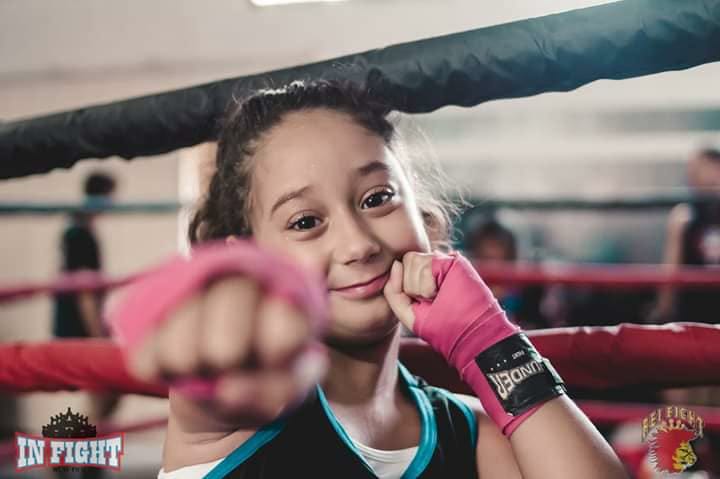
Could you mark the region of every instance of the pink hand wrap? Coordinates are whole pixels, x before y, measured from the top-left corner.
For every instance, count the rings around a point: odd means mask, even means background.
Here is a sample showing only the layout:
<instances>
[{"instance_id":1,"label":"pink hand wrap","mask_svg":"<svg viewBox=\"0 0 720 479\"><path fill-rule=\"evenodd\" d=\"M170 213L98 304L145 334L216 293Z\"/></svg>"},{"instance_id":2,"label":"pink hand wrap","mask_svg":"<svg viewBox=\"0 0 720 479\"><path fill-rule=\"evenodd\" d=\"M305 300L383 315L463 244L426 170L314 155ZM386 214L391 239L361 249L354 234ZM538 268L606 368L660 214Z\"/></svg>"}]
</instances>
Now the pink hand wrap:
<instances>
[{"instance_id":1,"label":"pink hand wrap","mask_svg":"<svg viewBox=\"0 0 720 479\"><path fill-rule=\"evenodd\" d=\"M161 325L172 311L211 282L226 276L237 275L252 278L271 295L281 298L308 315L317 331L324 326L328 318L327 291L322 280L279 256L265 252L249 241L238 241L231 244L217 242L204 244L193 249L191 259L177 256L148 273L132 284L125 299L111 314L110 321L114 336L118 339L126 355L138 347L147 336ZM186 379L173 384L192 396L211 396L214 389L214 381Z\"/></svg>"},{"instance_id":2,"label":"pink hand wrap","mask_svg":"<svg viewBox=\"0 0 720 479\"><path fill-rule=\"evenodd\" d=\"M518 415L513 416L505 410L475 359L479 354L501 341L521 332L520 328L510 322L494 296L467 259L456 253L446 256L435 256L432 261L432 273L436 280L438 292L433 300L414 303L413 310L415 315L414 332L445 357L449 364L457 369L462 379L473 389L486 411L506 436L510 436L523 421L537 410L539 403Z\"/></svg>"}]
</instances>

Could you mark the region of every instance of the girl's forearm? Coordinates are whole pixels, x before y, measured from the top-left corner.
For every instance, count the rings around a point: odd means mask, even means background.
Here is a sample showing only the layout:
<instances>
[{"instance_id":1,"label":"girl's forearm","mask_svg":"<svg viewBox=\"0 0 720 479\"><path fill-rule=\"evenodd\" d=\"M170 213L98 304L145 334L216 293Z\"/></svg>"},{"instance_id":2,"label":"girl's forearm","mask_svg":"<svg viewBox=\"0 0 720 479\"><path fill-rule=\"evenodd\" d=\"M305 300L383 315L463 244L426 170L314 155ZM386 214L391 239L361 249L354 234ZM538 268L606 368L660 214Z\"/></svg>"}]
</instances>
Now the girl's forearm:
<instances>
[{"instance_id":1,"label":"girl's forearm","mask_svg":"<svg viewBox=\"0 0 720 479\"><path fill-rule=\"evenodd\" d=\"M587 479L624 479L629 477L618 457L596 428L580 410L571 399L564 395L552 399L543 404L515 430L509 438L524 479L540 479L550 477L558 479L581 477Z\"/></svg>"}]
</instances>

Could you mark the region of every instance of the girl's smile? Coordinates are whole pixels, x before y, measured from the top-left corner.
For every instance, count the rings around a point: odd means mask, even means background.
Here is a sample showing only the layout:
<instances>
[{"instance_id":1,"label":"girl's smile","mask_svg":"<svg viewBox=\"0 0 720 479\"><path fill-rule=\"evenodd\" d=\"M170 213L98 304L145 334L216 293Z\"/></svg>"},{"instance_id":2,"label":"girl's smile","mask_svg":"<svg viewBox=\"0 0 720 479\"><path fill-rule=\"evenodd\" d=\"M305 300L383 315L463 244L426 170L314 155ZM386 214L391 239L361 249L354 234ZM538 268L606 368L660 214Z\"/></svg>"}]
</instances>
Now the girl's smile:
<instances>
[{"instance_id":1,"label":"girl's smile","mask_svg":"<svg viewBox=\"0 0 720 479\"><path fill-rule=\"evenodd\" d=\"M335 288L330 289L331 293L337 294L348 299L368 299L382 294L383 289L389 277L389 269L383 273L368 280L363 282L358 282L345 287Z\"/></svg>"}]
</instances>

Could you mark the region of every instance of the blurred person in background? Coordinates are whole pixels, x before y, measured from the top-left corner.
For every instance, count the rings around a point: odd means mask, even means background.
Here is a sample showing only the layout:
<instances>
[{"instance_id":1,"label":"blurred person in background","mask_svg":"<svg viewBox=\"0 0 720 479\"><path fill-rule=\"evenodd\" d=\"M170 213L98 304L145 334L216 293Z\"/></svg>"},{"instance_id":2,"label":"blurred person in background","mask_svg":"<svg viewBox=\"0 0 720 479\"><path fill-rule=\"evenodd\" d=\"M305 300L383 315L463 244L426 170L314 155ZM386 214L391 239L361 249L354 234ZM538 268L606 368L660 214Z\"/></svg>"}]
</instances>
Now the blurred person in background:
<instances>
[{"instance_id":1,"label":"blurred person in background","mask_svg":"<svg viewBox=\"0 0 720 479\"><path fill-rule=\"evenodd\" d=\"M685 265L717 268L720 264L720 150L707 148L694 153L689 160L687 167L688 186L692 198L690 202L677 205L669 215L664 257L664 262L671 270ZM716 288L678 290L668 286L660 291L657 305L651 316L651 322L681 321L701 322L715 324L720 323L720 291Z\"/></svg>"},{"instance_id":2,"label":"blurred person in background","mask_svg":"<svg viewBox=\"0 0 720 479\"><path fill-rule=\"evenodd\" d=\"M102 294L90 291L85 291L74 294L56 295L53 322L53 335L59 338L86 337L102 337L106 335L101 319L102 303ZM96 273L102 270L101 249L93 226L95 214L86 212L75 212L70 217L61 237L62 273L73 273L84 271ZM105 173L96 172L89 175L84 182L85 206L91 208L104 206L111 203L116 184L113 177Z\"/></svg>"},{"instance_id":3,"label":"blurred person in background","mask_svg":"<svg viewBox=\"0 0 720 479\"><path fill-rule=\"evenodd\" d=\"M54 299L53 326L53 335L58 338L91 338L108 337L109 333L103 322L102 316L104 293L95 291L81 291L76 293L56 295ZM101 248L93 225L96 213L84 211L71 214L68 223L62 232L60 246L62 261L61 271L63 274L85 272L98 273L102 271L102 259ZM116 188L116 180L109 174L102 172L93 172L84 179L84 206L88 208L101 208L110 204ZM119 398L110 394L91 395L89 416L91 421L107 420L117 405ZM96 478L102 476L102 469L90 468L82 468L81 478ZM58 477L71 477L68 471L57 471Z\"/></svg>"},{"instance_id":4,"label":"blurred person in background","mask_svg":"<svg viewBox=\"0 0 720 479\"><path fill-rule=\"evenodd\" d=\"M465 242L464 248L467 255L474 261L489 265L501 263L515 263L518 259L518 250L516 236L511 230L494 218L488 218L471 223L464 234ZM544 296L543 287L535 286L521 288L511 285L493 283L488 285L493 293L510 317L527 329L548 327L547 321L540 310L540 304Z\"/></svg>"},{"instance_id":5,"label":"blurred person in background","mask_svg":"<svg viewBox=\"0 0 720 479\"><path fill-rule=\"evenodd\" d=\"M691 201L677 205L671 211L668 218L664 257L664 264L672 270L685 266L720 268L720 149L706 148L693 153L687 164L687 180ZM660 290L656 307L649 317L649 322L662 323L670 321L720 324L720 292L718 288L699 288L677 290L671 286ZM667 389L661 392L662 403L673 404L709 406L720 406L720 387L703 387ZM704 446L710 451L709 457L720 457L720 437L715 433L707 432ZM717 468L719 464L713 463L711 467Z\"/></svg>"}]
</instances>

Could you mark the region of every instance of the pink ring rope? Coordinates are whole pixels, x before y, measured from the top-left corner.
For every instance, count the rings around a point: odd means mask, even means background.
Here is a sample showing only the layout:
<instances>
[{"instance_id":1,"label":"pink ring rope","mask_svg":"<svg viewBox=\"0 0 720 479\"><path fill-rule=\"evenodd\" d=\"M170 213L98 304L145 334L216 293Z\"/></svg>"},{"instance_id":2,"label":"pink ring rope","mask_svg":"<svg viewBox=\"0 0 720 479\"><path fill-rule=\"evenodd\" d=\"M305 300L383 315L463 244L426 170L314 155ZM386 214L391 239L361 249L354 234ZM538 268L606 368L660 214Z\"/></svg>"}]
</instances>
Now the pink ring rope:
<instances>
[{"instance_id":1,"label":"pink ring rope","mask_svg":"<svg viewBox=\"0 0 720 479\"><path fill-rule=\"evenodd\" d=\"M618 265L614 266L602 265L562 265L544 266L536 264L487 264L477 262L476 266L484 280L489 283L499 283L519 285L538 284L555 284L581 286L591 286L612 289L645 288L664 286L673 286L688 288L720 287L720 268L686 267L669 271L666 265ZM127 285L145 273L119 278L110 278L97 273L80 272L63 275L51 281L45 282L31 282L9 285L0 285L0 303L17 300L40 294L51 294L66 293L82 290L105 290Z\"/></svg>"}]
</instances>

